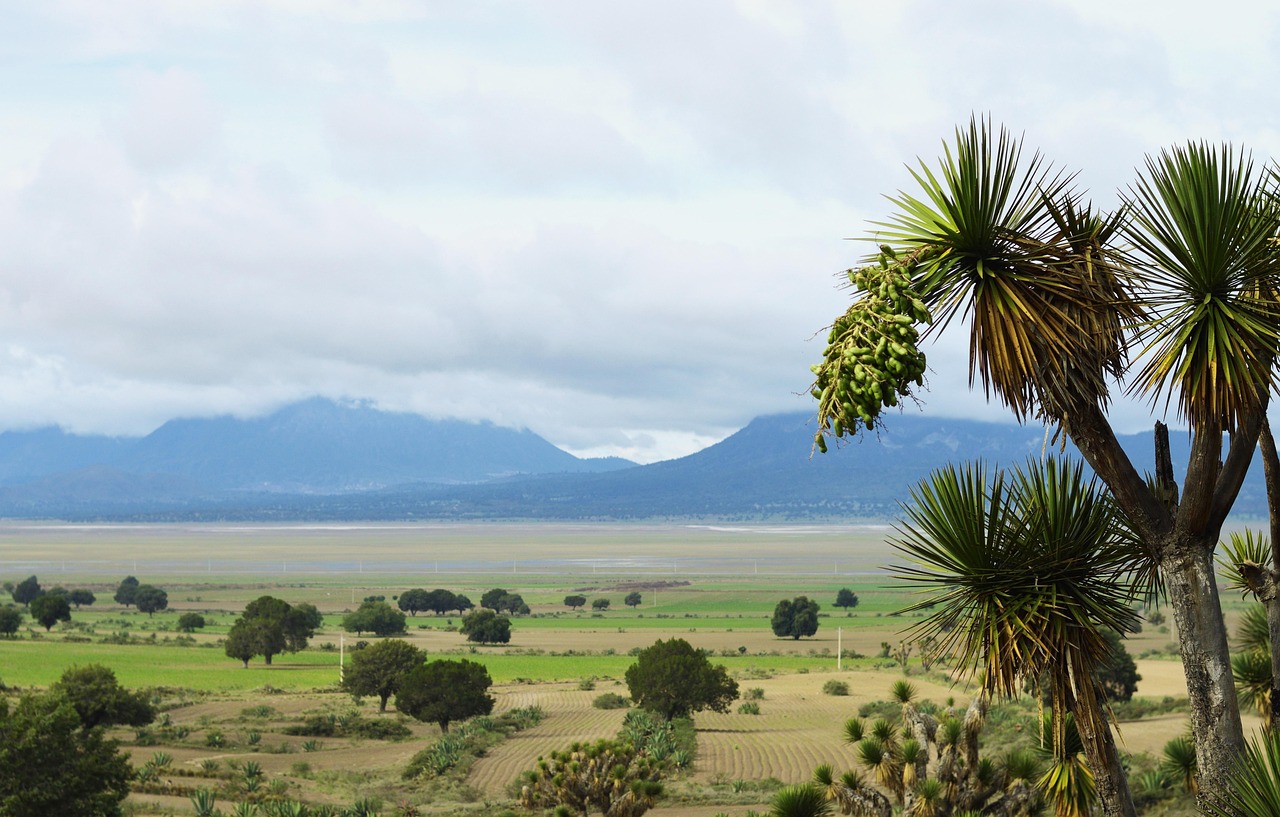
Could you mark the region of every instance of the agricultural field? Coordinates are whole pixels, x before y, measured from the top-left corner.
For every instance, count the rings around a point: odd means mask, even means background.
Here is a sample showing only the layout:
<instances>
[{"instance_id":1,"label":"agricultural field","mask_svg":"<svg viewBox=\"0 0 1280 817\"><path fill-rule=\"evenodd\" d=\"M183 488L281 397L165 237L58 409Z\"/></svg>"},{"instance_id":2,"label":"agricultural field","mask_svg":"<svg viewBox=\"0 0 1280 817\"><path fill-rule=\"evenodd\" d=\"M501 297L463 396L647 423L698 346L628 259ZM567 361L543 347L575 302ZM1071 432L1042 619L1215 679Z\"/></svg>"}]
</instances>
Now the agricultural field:
<instances>
[{"instance_id":1,"label":"agricultural field","mask_svg":"<svg viewBox=\"0 0 1280 817\"><path fill-rule=\"evenodd\" d=\"M821 762L843 769L856 766L855 749L842 741L841 724L865 707L884 700L905 669L891 651L910 641L921 614L895 615L914 600L884 567L896 560L884 527L788 527L565 525L278 526L88 526L0 525L0 581L18 582L34 573L44 587L89 588L98 600L47 632L28 618L16 639L0 639L0 680L11 692L46 687L71 665L108 665L125 687L150 689L164 711L160 721L142 730L117 730L137 766L150 769L127 804L134 815L195 814L192 798L199 788L215 792L225 813L236 797L291 797L317 806L380 802L382 814L502 814L514 809L512 782L542 755L577 741L616 736L627 710L594 708L601 693L628 694L622 679L637 650L677 636L706 651L756 698L759 713L698 713L692 764L667 786L671 801L650 814L737 815L762 809L779 785L805 780ZM457 631L458 618L427 613L409 618L407 639L433 657L462 657L484 664L494 681L495 716L538 708L543 717L489 743L468 763L432 780L401 778L414 756L438 742L441 731L338 691L339 663L358 638L341 632L340 619L368 596L393 597L412 587L445 588L477 600L495 586L522 594L532 613L513 619L511 643L498 646L470 646ZM1137 697L1163 705L1122 727L1124 751L1151 756L1186 729L1185 689L1168 622L1147 626L1126 643L1142 674ZM223 653L221 642L246 603L264 594L318 606L325 622L306 650L243 666ZM906 674L932 706L964 708L972 695L965 679L951 677L944 662L925 670L915 652L906 658ZM776 602L804 594L822 604L817 634L799 640L774 637L768 622ZM169 608L152 616L112 603L115 587L126 574L168 590ZM610 600L608 611L570 610L562 601L568 593ZM199 611L209 625L190 635L177 632L177 616ZM856 591L860 603L850 613L832 606L839 588ZM252 792L244 792L246 764L260 771ZM845 682L848 695L823 693L832 680ZM634 591L643 599L634 609L623 602Z\"/></svg>"}]
</instances>

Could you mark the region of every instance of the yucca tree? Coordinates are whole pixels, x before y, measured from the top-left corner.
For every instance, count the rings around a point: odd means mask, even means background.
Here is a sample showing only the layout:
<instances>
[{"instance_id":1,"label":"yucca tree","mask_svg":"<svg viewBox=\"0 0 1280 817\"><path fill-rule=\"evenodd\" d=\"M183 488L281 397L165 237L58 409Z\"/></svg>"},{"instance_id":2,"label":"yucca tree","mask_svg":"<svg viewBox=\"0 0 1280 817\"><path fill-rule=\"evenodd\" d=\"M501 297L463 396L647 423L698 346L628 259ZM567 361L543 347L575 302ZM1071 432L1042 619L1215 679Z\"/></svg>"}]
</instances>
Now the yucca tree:
<instances>
[{"instance_id":1,"label":"yucca tree","mask_svg":"<svg viewBox=\"0 0 1280 817\"><path fill-rule=\"evenodd\" d=\"M1212 817L1273 817L1280 812L1280 734L1273 730L1256 742L1251 742L1233 769L1222 797L1209 805L1205 812Z\"/></svg>"},{"instance_id":2,"label":"yucca tree","mask_svg":"<svg viewBox=\"0 0 1280 817\"><path fill-rule=\"evenodd\" d=\"M1254 706L1261 717L1266 718L1269 731L1280 731L1280 652L1276 642L1280 635L1280 569L1276 568L1277 557L1273 546L1265 535L1247 530L1233 533L1223 547L1223 555L1220 560L1229 588L1241 590L1247 596L1252 596L1261 603L1247 608L1237 624L1236 653L1232 657L1233 676L1243 704ZM1277 479L1273 463L1266 475L1273 529L1279 516L1274 495ZM1276 454L1268 429L1263 445L1264 463Z\"/></svg>"},{"instance_id":3,"label":"yucca tree","mask_svg":"<svg viewBox=\"0 0 1280 817\"><path fill-rule=\"evenodd\" d=\"M1016 697L1026 678L1045 678L1052 704L1053 746L1064 747L1067 716L1073 714L1107 814L1133 816L1134 808L1105 715L1104 697L1095 679L1095 670L1109 658L1110 648L1103 631L1108 628L1122 632L1133 629L1136 617L1130 605L1138 590L1133 583L1134 562L1125 525L1107 496L1093 481L1084 480L1081 466L1053 459L989 477L983 466L945 467L915 488L892 544L912 562L896 571L899 577L924 587L924 598L908 610L932 610L916 630L937 637L964 670L980 672L984 690L994 694Z\"/></svg>"},{"instance_id":4,"label":"yucca tree","mask_svg":"<svg viewBox=\"0 0 1280 817\"><path fill-rule=\"evenodd\" d=\"M842 317L844 329L868 318L857 303L903 304L904 289L914 318L938 329L956 322L969 324L969 376L1022 420L1037 419L1066 433L1109 489L1133 528L1135 552L1162 581L1177 622L1200 763L1206 774L1201 804L1216 796L1244 742L1234 685L1220 669L1230 663L1227 635L1215 581L1212 554L1257 444L1273 384L1280 322L1277 292L1280 215L1273 178L1235 148L1192 143L1151 156L1134 184L1122 194L1123 208L1109 217L1093 212L1067 174L1052 170L1039 156L1025 157L1018 138L976 119L948 145L936 171L923 164L913 173L920 192L891 197L895 210L872 237L881 249L867 260L886 275L851 274L859 298ZM885 384L894 387L884 406L911 392L910 384L882 378L874 390L840 390L880 361L856 345L866 333L834 332L817 373L820 436L832 429L856 431L878 415ZM1193 442L1182 491L1175 485L1165 426L1158 424L1154 479L1149 481L1120 447L1106 413L1110 383L1127 381L1127 388L1170 410L1190 427ZM914 364L909 333L894 341ZM856 282L890 282L873 293Z\"/></svg>"}]
</instances>

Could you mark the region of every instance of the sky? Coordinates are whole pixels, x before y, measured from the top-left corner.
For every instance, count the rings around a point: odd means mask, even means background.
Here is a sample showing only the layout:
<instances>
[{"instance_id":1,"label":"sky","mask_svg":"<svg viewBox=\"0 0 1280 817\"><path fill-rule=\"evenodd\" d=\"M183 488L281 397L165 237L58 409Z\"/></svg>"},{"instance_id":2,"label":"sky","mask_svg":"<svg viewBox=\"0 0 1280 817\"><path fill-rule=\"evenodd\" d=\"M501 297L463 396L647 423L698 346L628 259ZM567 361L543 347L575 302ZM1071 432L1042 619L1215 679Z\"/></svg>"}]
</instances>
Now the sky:
<instances>
[{"instance_id":1,"label":"sky","mask_svg":"<svg viewBox=\"0 0 1280 817\"><path fill-rule=\"evenodd\" d=\"M1151 152L1192 139L1236 142L1262 160L1280 156L1279 5L1245 0L1079 0L869 1L701 0L468 2L12 0L0 5L0 431L58 425L74 433L145 434L173 417L256 416L309 396L366 401L381 408L528 428L574 454L651 461L681 456L717 441L761 414L814 409L806 392L831 320L848 306L837 276L865 253L872 222L889 214L885 195L910 187L909 164L934 161L946 139L975 113L1006 125L1110 207ZM925 349L931 364L923 410L932 415L1008 419L968 385L966 343L945 337ZM1124 401L1114 412L1122 432L1151 426L1148 405Z\"/></svg>"}]
</instances>

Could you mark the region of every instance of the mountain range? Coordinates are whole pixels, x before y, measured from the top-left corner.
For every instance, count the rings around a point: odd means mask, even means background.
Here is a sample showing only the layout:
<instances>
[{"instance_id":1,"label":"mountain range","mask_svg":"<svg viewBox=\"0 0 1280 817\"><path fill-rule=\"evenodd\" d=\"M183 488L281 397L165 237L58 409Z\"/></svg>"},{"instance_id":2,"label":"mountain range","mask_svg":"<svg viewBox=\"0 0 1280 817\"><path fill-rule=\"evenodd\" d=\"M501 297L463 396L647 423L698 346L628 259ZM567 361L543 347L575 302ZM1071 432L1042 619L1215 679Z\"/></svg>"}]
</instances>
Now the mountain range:
<instances>
[{"instance_id":1,"label":"mountain range","mask_svg":"<svg viewBox=\"0 0 1280 817\"><path fill-rule=\"evenodd\" d=\"M812 414L762 416L714 446L678 459L641 466L619 458L583 459L567 453L530 431L383 411L358 403L339 403L317 398L288 406L264 418L175 419L145 437L80 436L55 429L0 433L0 517L135 521L234 520L654 519L785 520L883 520L896 517L912 486L946 462L980 459L993 464L1009 464L1040 456L1047 442L1043 428L903 414L889 418L880 429L823 454L812 453ZM1260 465L1255 464L1236 504L1237 516L1263 516L1267 512ZM1154 455L1151 432L1120 437L1139 469L1150 470ZM1175 464L1187 460L1187 434L1171 433Z\"/></svg>"}]
</instances>

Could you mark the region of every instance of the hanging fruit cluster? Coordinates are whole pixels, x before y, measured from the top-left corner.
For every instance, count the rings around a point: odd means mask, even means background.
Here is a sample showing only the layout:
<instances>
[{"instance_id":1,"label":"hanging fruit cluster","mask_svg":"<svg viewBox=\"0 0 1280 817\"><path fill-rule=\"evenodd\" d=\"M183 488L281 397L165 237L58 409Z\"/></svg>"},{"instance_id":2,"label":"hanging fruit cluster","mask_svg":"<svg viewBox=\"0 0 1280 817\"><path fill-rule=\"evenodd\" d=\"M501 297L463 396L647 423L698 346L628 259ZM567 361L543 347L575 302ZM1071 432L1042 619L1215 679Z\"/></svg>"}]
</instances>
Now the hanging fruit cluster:
<instances>
[{"instance_id":1,"label":"hanging fruit cluster","mask_svg":"<svg viewBox=\"0 0 1280 817\"><path fill-rule=\"evenodd\" d=\"M846 273L859 296L831 328L822 363L811 367L816 378L810 394L819 401L818 417L819 427L814 443L820 452L827 452L826 435L856 434L860 424L870 431L884 408L896 406L900 397L910 396L912 386L922 386L926 363L925 356L917 347L919 335L915 325L932 322L929 311L911 285L910 269L914 264L898 260L892 249L883 244L876 263Z\"/></svg>"}]
</instances>

